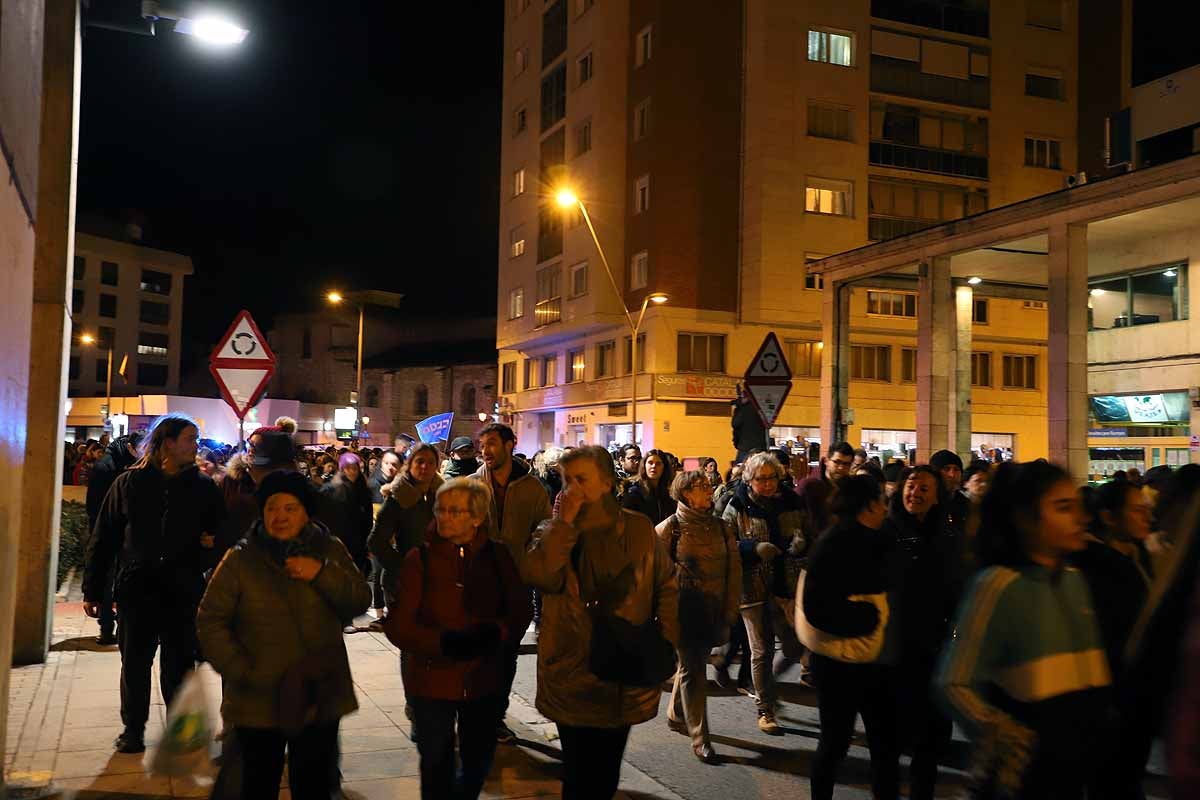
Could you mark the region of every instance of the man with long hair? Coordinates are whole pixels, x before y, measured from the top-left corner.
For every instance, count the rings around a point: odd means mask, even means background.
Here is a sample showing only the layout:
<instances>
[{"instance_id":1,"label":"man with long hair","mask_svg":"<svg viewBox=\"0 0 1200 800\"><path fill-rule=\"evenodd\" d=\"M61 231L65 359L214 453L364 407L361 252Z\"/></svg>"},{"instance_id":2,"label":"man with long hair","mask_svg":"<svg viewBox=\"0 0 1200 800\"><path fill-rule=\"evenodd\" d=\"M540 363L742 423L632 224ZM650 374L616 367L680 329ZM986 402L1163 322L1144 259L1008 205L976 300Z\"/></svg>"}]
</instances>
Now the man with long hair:
<instances>
[{"instance_id":1,"label":"man with long hair","mask_svg":"<svg viewBox=\"0 0 1200 800\"><path fill-rule=\"evenodd\" d=\"M185 674L194 667L196 648L195 612L203 589L203 572L214 566L215 536L225 511L221 496L213 481L195 466L199 426L183 414L168 414L158 418L141 445L141 458L115 480L102 503L87 549L83 586L85 614L97 618L105 595L106 576L119 555L113 596L121 618L118 638L122 662L120 689L123 732L113 744L118 752L133 753L144 751L144 729L149 713L152 664L157 650L161 647L160 682L164 703L169 705Z\"/></svg>"}]
</instances>

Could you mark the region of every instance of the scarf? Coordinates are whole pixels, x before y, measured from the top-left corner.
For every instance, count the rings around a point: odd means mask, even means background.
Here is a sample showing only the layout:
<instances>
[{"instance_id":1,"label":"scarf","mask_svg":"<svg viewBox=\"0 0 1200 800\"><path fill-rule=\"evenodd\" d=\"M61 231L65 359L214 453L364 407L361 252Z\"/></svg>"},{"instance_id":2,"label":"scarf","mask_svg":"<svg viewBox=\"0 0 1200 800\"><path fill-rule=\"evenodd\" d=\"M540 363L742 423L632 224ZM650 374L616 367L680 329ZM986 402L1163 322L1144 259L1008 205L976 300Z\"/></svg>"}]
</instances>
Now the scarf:
<instances>
[{"instance_id":1,"label":"scarf","mask_svg":"<svg viewBox=\"0 0 1200 800\"><path fill-rule=\"evenodd\" d=\"M581 514L587 513L588 518L575 520L580 533L575 549L576 569L579 577L581 598L588 604L595 602L599 613L611 615L634 589L635 583L632 557L627 551L627 541L624 535L624 521L615 498L605 495L595 508L582 510Z\"/></svg>"},{"instance_id":2,"label":"scarf","mask_svg":"<svg viewBox=\"0 0 1200 800\"><path fill-rule=\"evenodd\" d=\"M284 564L287 558L298 556L316 556L320 550L320 539L321 529L311 522L305 526L295 538L287 540L281 540L271 536L260 520L252 531L251 540L264 551L270 561L280 566Z\"/></svg>"}]
</instances>

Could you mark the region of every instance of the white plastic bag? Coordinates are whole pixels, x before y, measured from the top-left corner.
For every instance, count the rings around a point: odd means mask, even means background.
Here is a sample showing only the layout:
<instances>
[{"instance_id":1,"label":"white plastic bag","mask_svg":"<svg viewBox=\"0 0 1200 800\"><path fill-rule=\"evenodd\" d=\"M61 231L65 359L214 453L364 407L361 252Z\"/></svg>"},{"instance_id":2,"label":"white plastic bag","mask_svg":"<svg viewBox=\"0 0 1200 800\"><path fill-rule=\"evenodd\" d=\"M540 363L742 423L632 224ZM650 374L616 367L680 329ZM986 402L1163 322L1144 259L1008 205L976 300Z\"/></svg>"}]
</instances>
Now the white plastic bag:
<instances>
[{"instance_id":1,"label":"white plastic bag","mask_svg":"<svg viewBox=\"0 0 1200 800\"><path fill-rule=\"evenodd\" d=\"M187 675L172 701L167 713L163 734L159 742L147 751L143 765L150 773L178 777L191 777L199 783L210 782L212 775L211 751L218 724L219 715L214 714L201 672L211 668L205 665Z\"/></svg>"}]
</instances>

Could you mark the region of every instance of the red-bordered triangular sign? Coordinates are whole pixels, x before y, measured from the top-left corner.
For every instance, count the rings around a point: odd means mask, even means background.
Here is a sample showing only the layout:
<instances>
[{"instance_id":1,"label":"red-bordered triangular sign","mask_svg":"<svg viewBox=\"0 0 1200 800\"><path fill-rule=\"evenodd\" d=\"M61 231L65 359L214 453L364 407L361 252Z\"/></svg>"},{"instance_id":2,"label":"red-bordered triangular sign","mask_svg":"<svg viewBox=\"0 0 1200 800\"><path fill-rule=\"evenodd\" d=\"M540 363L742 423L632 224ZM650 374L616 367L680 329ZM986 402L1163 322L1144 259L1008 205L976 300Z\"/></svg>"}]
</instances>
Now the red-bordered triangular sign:
<instances>
[{"instance_id":1,"label":"red-bordered triangular sign","mask_svg":"<svg viewBox=\"0 0 1200 800\"><path fill-rule=\"evenodd\" d=\"M241 310L210 356L209 368L223 397L240 419L259 401L274 373L276 359L266 339L247 310Z\"/></svg>"},{"instance_id":2,"label":"red-bordered triangular sign","mask_svg":"<svg viewBox=\"0 0 1200 800\"><path fill-rule=\"evenodd\" d=\"M774 331L767 334L743 376L746 381L764 380L791 381L792 374L780 343Z\"/></svg>"}]
</instances>

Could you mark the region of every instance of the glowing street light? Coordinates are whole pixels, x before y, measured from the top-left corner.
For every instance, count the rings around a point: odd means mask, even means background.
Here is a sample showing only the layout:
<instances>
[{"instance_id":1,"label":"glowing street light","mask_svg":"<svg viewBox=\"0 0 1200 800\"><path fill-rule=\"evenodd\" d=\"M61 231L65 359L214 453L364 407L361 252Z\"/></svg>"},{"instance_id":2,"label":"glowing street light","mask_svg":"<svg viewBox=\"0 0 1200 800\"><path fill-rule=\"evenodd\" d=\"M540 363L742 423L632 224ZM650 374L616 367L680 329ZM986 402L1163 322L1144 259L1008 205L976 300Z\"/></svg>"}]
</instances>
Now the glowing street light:
<instances>
[{"instance_id":1,"label":"glowing street light","mask_svg":"<svg viewBox=\"0 0 1200 800\"><path fill-rule=\"evenodd\" d=\"M85 334L80 335L80 340L83 344L90 345L96 342L95 337L90 334Z\"/></svg>"},{"instance_id":2,"label":"glowing street light","mask_svg":"<svg viewBox=\"0 0 1200 800\"><path fill-rule=\"evenodd\" d=\"M978 276L972 276L967 279L967 283L972 286L978 285L982 283L982 278Z\"/></svg>"},{"instance_id":3,"label":"glowing street light","mask_svg":"<svg viewBox=\"0 0 1200 800\"><path fill-rule=\"evenodd\" d=\"M362 376L364 309L367 304L396 308L399 308L403 295L386 291L372 290L342 293L336 290L329 290L325 296L326 301L333 305L341 305L345 300L358 306L358 326L356 372L356 388L354 398L356 410L362 406ZM364 425L367 419L362 419Z\"/></svg>"},{"instance_id":4,"label":"glowing street light","mask_svg":"<svg viewBox=\"0 0 1200 800\"><path fill-rule=\"evenodd\" d=\"M174 22L173 30L177 33L190 36L207 45L220 48L226 48L241 45L248 35L249 31L239 25L233 20L216 12L200 10L193 14L194 9L182 9L166 7L155 0L143 0L141 4L141 17L150 23L150 33L154 33L154 23L160 20L170 20Z\"/></svg>"},{"instance_id":5,"label":"glowing street light","mask_svg":"<svg viewBox=\"0 0 1200 800\"><path fill-rule=\"evenodd\" d=\"M106 390L107 397L104 416L106 423L111 415L111 396L113 348L110 345L107 349ZM79 337L81 343L85 345L93 345L98 343L97 338L91 334L85 333Z\"/></svg>"}]
</instances>

